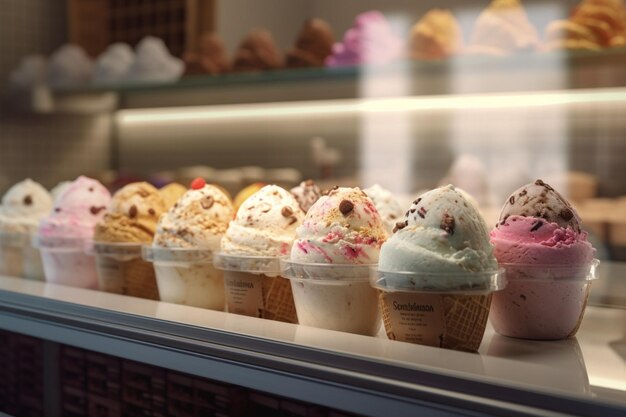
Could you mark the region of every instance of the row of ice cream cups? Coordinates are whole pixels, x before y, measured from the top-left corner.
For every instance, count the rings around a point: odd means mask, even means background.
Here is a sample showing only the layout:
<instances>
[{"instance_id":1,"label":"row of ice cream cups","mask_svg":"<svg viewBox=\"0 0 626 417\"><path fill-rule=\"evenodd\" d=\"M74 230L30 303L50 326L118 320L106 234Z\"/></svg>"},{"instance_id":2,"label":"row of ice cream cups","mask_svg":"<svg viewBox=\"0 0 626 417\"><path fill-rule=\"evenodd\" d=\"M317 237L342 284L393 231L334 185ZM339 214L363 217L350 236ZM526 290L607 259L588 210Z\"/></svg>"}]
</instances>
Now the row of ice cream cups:
<instances>
[{"instance_id":1,"label":"row of ice cream cups","mask_svg":"<svg viewBox=\"0 0 626 417\"><path fill-rule=\"evenodd\" d=\"M494 328L503 335L557 340L574 334L582 317L591 280L595 275L594 251L580 227L578 216L565 199L541 180L515 191L504 206L500 223L490 233L469 196L452 186L440 187L417 198L403 216L389 211L390 192L335 187L322 195L310 181L289 192L277 186L265 186L245 200L235 215L230 199L221 191L198 178L168 211L154 188L144 183L131 184L116 193L106 208L103 192L96 193L97 184L80 177L71 189L59 198L51 215L42 221L37 238L48 281L97 288L96 262L102 290L223 310L225 302L231 312L363 334L375 334L379 326L379 301L387 335L393 339L465 350L477 350L491 309ZM391 237L383 220L397 220ZM509 285L503 289L505 282L497 261L508 271ZM98 241L86 253L85 242Z\"/></svg>"}]
</instances>

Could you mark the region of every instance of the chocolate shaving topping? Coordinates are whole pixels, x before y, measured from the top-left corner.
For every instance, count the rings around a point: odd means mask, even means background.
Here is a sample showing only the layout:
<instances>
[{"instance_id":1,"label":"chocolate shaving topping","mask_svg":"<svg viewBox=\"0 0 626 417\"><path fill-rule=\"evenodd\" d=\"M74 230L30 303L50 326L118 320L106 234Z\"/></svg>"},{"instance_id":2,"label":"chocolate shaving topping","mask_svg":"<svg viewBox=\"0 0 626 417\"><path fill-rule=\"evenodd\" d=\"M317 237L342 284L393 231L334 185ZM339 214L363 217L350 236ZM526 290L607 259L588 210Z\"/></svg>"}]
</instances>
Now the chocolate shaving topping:
<instances>
[{"instance_id":1,"label":"chocolate shaving topping","mask_svg":"<svg viewBox=\"0 0 626 417\"><path fill-rule=\"evenodd\" d=\"M393 227L393 233L395 233L397 231L402 229L407 226L407 222L398 222L395 225L394 229Z\"/></svg>"},{"instance_id":2,"label":"chocolate shaving topping","mask_svg":"<svg viewBox=\"0 0 626 417\"><path fill-rule=\"evenodd\" d=\"M293 210L292 208L288 206L284 206L281 210L281 215L284 217L289 217L293 215Z\"/></svg>"},{"instance_id":3,"label":"chocolate shaving topping","mask_svg":"<svg viewBox=\"0 0 626 417\"><path fill-rule=\"evenodd\" d=\"M537 179L535 182L535 185L542 186L546 185L545 184L541 179Z\"/></svg>"},{"instance_id":4,"label":"chocolate shaving topping","mask_svg":"<svg viewBox=\"0 0 626 417\"><path fill-rule=\"evenodd\" d=\"M138 190L138 194L143 198L145 198L149 196L151 194L145 190L141 189L142 190Z\"/></svg>"},{"instance_id":5,"label":"chocolate shaving topping","mask_svg":"<svg viewBox=\"0 0 626 417\"><path fill-rule=\"evenodd\" d=\"M32 205L33 202L32 197L33 196L27 195L26 195L23 200L23 203L26 205Z\"/></svg>"},{"instance_id":6,"label":"chocolate shaving topping","mask_svg":"<svg viewBox=\"0 0 626 417\"><path fill-rule=\"evenodd\" d=\"M136 205L132 205L129 210L129 214L130 218L135 218L137 216L138 212L137 206Z\"/></svg>"},{"instance_id":7,"label":"chocolate shaving topping","mask_svg":"<svg viewBox=\"0 0 626 417\"><path fill-rule=\"evenodd\" d=\"M534 223L535 224L531 227L530 231L532 232L536 231L541 227L543 226L544 222L540 220L539 220Z\"/></svg>"},{"instance_id":8,"label":"chocolate shaving topping","mask_svg":"<svg viewBox=\"0 0 626 417\"><path fill-rule=\"evenodd\" d=\"M107 209L103 206L98 207L94 206L91 206L90 209L91 214L94 215L98 215L101 211ZM58 208L58 212L59 211L62 209Z\"/></svg>"},{"instance_id":9,"label":"chocolate shaving topping","mask_svg":"<svg viewBox=\"0 0 626 417\"><path fill-rule=\"evenodd\" d=\"M259 204L260 211L263 213L268 213L271 209L271 205L267 203L263 202Z\"/></svg>"},{"instance_id":10,"label":"chocolate shaving topping","mask_svg":"<svg viewBox=\"0 0 626 417\"><path fill-rule=\"evenodd\" d=\"M510 204L513 205L515 201L515 197L514 196L510 196L509 201Z\"/></svg>"},{"instance_id":11,"label":"chocolate shaving topping","mask_svg":"<svg viewBox=\"0 0 626 417\"><path fill-rule=\"evenodd\" d=\"M415 210L417 209L413 208L409 210L411 214L412 213L415 213L417 211Z\"/></svg>"},{"instance_id":12,"label":"chocolate shaving topping","mask_svg":"<svg viewBox=\"0 0 626 417\"><path fill-rule=\"evenodd\" d=\"M447 213L444 213L440 224L440 228L447 232L449 235L453 235L455 230L455 218Z\"/></svg>"},{"instance_id":13,"label":"chocolate shaving topping","mask_svg":"<svg viewBox=\"0 0 626 417\"><path fill-rule=\"evenodd\" d=\"M297 220L298 219L294 216L292 216L290 220L289 225L290 225L294 224Z\"/></svg>"},{"instance_id":14,"label":"chocolate shaving topping","mask_svg":"<svg viewBox=\"0 0 626 417\"><path fill-rule=\"evenodd\" d=\"M207 210L211 208L214 204L214 198L211 196L206 196L205 198L201 200L200 205L201 203L202 208Z\"/></svg>"},{"instance_id":15,"label":"chocolate shaving topping","mask_svg":"<svg viewBox=\"0 0 626 417\"><path fill-rule=\"evenodd\" d=\"M156 211L152 208L151 207L148 211L148 213L152 216L154 216L156 213Z\"/></svg>"},{"instance_id":16,"label":"chocolate shaving topping","mask_svg":"<svg viewBox=\"0 0 626 417\"><path fill-rule=\"evenodd\" d=\"M574 216L574 214L572 210L568 208L564 208L566 209L561 210L560 215L563 219L567 221L571 220Z\"/></svg>"},{"instance_id":17,"label":"chocolate shaving topping","mask_svg":"<svg viewBox=\"0 0 626 417\"><path fill-rule=\"evenodd\" d=\"M523 189L525 190L523 190L519 193L519 197L525 196L527 194L527 190Z\"/></svg>"},{"instance_id":18,"label":"chocolate shaving topping","mask_svg":"<svg viewBox=\"0 0 626 417\"><path fill-rule=\"evenodd\" d=\"M341 213L345 216L352 212L354 208L354 204L351 201L347 200L342 200L340 204L339 205L339 209Z\"/></svg>"},{"instance_id":19,"label":"chocolate shaving topping","mask_svg":"<svg viewBox=\"0 0 626 417\"><path fill-rule=\"evenodd\" d=\"M417 198L417 199L413 201L413 204L419 204L419 203L421 200L421 198Z\"/></svg>"},{"instance_id":20,"label":"chocolate shaving topping","mask_svg":"<svg viewBox=\"0 0 626 417\"><path fill-rule=\"evenodd\" d=\"M420 207L418 213L419 216L423 219L424 219L427 212L427 211L424 207Z\"/></svg>"}]
</instances>

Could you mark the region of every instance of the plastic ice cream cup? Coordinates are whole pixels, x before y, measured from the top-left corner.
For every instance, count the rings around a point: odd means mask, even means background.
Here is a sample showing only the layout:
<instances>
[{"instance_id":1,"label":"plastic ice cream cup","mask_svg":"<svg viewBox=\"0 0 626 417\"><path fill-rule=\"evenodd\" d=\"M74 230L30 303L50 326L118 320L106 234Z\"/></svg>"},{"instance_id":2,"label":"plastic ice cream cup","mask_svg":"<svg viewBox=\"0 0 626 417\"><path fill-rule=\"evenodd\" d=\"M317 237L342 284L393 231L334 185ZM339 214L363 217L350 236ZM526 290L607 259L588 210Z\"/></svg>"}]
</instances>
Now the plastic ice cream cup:
<instances>
[{"instance_id":1,"label":"plastic ice cream cup","mask_svg":"<svg viewBox=\"0 0 626 417\"><path fill-rule=\"evenodd\" d=\"M51 283L93 289L98 289L98 281L96 269L95 258L87 253L86 250L89 242L81 238L47 237L39 235L34 238L33 246L37 248L41 251L44 272L46 281Z\"/></svg>"},{"instance_id":2,"label":"plastic ice cream cup","mask_svg":"<svg viewBox=\"0 0 626 417\"><path fill-rule=\"evenodd\" d=\"M102 291L133 296L150 299L159 300L159 295L154 270L151 264L142 259L142 243L122 243L94 242L90 250L95 256L99 282Z\"/></svg>"},{"instance_id":3,"label":"plastic ice cream cup","mask_svg":"<svg viewBox=\"0 0 626 417\"><path fill-rule=\"evenodd\" d=\"M376 335L380 327L380 317L377 305L377 293L369 284L369 269L374 265L366 264L326 264L304 263L285 260L281 262L283 276L290 279L296 307L299 323L304 325L333 330L365 335Z\"/></svg>"},{"instance_id":4,"label":"plastic ice cream cup","mask_svg":"<svg viewBox=\"0 0 626 417\"><path fill-rule=\"evenodd\" d=\"M153 246L143 246L143 259L153 263L160 296L162 301L221 311L225 309L225 301L223 272L215 268L213 264L213 252L206 249L184 248L168 248Z\"/></svg>"},{"instance_id":5,"label":"plastic ice cream cup","mask_svg":"<svg viewBox=\"0 0 626 417\"><path fill-rule=\"evenodd\" d=\"M389 339L412 343L473 352L478 350L484 334L493 294L506 286L505 271L501 269L493 271L457 273L431 273L384 271L372 267L371 271L371 285L379 291L379 301L386 333Z\"/></svg>"},{"instance_id":6,"label":"plastic ice cream cup","mask_svg":"<svg viewBox=\"0 0 626 417\"><path fill-rule=\"evenodd\" d=\"M220 253L215 256L214 260L216 267L224 271L224 281L226 292L226 302L228 311L232 313L286 322L293 323L298 323L292 290L289 280L281 276L280 261L281 257L246 256Z\"/></svg>"},{"instance_id":7,"label":"plastic ice cream cup","mask_svg":"<svg viewBox=\"0 0 626 417\"><path fill-rule=\"evenodd\" d=\"M0 232L0 275L29 278L30 279L44 281L43 275L41 257L39 250L31 246L32 235L30 233L18 232L5 232Z\"/></svg>"},{"instance_id":8,"label":"plastic ice cream cup","mask_svg":"<svg viewBox=\"0 0 626 417\"><path fill-rule=\"evenodd\" d=\"M582 320L591 288L592 281L598 278L598 270L599 260L595 259L584 265L544 265L500 264L506 271L508 282L507 287L494 295L491 318L492 325L497 332L505 336L528 339L553 340L564 339L575 335Z\"/></svg>"}]
</instances>

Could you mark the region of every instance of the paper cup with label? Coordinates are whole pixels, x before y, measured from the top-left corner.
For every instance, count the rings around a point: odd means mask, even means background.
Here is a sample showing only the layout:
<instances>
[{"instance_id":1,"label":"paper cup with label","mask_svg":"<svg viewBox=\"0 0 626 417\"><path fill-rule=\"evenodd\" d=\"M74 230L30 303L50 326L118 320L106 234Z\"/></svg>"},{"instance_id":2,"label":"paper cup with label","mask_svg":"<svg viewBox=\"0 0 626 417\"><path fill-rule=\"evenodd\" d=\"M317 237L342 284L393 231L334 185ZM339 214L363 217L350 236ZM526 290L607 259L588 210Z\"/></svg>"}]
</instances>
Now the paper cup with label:
<instances>
[{"instance_id":1,"label":"paper cup with label","mask_svg":"<svg viewBox=\"0 0 626 417\"><path fill-rule=\"evenodd\" d=\"M88 243L84 239L78 238L48 237L38 236L35 240L35 245L41 252L46 281L51 283L93 289L98 289L98 281L94 256L86 253Z\"/></svg>"},{"instance_id":2,"label":"paper cup with label","mask_svg":"<svg viewBox=\"0 0 626 417\"><path fill-rule=\"evenodd\" d=\"M283 276L290 279L296 307L299 323L308 326L365 335L375 335L380 327L380 317L377 305L377 292L370 286L368 278L371 265L337 264L318 264L302 263L285 260L281 262Z\"/></svg>"},{"instance_id":3,"label":"paper cup with label","mask_svg":"<svg viewBox=\"0 0 626 417\"><path fill-rule=\"evenodd\" d=\"M504 290L494 295L491 320L495 330L502 335L528 339L554 340L567 338L575 335L582 321L591 287L592 281L598 278L599 260L594 259L591 263L577 266L543 265L500 264L506 270L508 285Z\"/></svg>"},{"instance_id":4,"label":"paper cup with label","mask_svg":"<svg viewBox=\"0 0 626 417\"><path fill-rule=\"evenodd\" d=\"M145 296L142 298L158 299L158 293L156 287L152 265L144 261L141 256L142 245L137 243L120 243L94 242L91 252L95 255L99 281L100 290L113 293L140 296Z\"/></svg>"},{"instance_id":5,"label":"paper cup with label","mask_svg":"<svg viewBox=\"0 0 626 417\"><path fill-rule=\"evenodd\" d=\"M223 311L225 306L225 300L223 272L213 266L213 252L206 249L178 248L168 248L153 246L143 246L143 258L147 261L153 263L161 301Z\"/></svg>"},{"instance_id":6,"label":"paper cup with label","mask_svg":"<svg viewBox=\"0 0 626 417\"><path fill-rule=\"evenodd\" d=\"M386 333L389 339L419 344L472 352L477 351L483 337L489 313L493 292L501 290L506 284L503 270L461 273L426 273L385 271L375 268L371 268L371 285L379 291L379 301Z\"/></svg>"},{"instance_id":7,"label":"paper cup with label","mask_svg":"<svg viewBox=\"0 0 626 417\"><path fill-rule=\"evenodd\" d=\"M281 276L279 257L246 256L222 254L215 255L215 265L224 271L224 281L226 292L226 302L228 311L232 313L268 319L292 323L298 323L292 290L289 280Z\"/></svg>"}]
</instances>

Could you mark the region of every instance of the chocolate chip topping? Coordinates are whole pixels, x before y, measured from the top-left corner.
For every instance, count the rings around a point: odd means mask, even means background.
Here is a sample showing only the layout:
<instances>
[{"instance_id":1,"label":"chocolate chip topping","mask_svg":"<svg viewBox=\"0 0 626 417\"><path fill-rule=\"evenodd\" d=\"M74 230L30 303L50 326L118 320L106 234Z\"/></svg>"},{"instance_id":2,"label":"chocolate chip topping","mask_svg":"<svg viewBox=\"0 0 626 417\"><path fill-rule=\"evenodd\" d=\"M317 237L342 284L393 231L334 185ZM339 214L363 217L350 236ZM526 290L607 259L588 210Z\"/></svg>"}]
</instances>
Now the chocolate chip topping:
<instances>
[{"instance_id":1,"label":"chocolate chip topping","mask_svg":"<svg viewBox=\"0 0 626 417\"><path fill-rule=\"evenodd\" d=\"M104 206L98 206L100 207L92 206L90 208L91 215L97 215L102 211L106 209ZM62 209L58 208L55 210L62 211L60 210Z\"/></svg>"},{"instance_id":2,"label":"chocolate chip topping","mask_svg":"<svg viewBox=\"0 0 626 417\"><path fill-rule=\"evenodd\" d=\"M447 232L449 235L453 235L455 230L455 218L447 213L444 213L440 224L440 228Z\"/></svg>"},{"instance_id":3,"label":"chocolate chip topping","mask_svg":"<svg viewBox=\"0 0 626 417\"><path fill-rule=\"evenodd\" d=\"M527 194L527 190L523 189L525 190L523 190L519 193L519 197L525 196Z\"/></svg>"},{"instance_id":4,"label":"chocolate chip topping","mask_svg":"<svg viewBox=\"0 0 626 417\"><path fill-rule=\"evenodd\" d=\"M207 210L211 208L214 204L214 198L211 196L206 196L205 198L201 200L200 205L201 203L202 208Z\"/></svg>"},{"instance_id":5,"label":"chocolate chip topping","mask_svg":"<svg viewBox=\"0 0 626 417\"><path fill-rule=\"evenodd\" d=\"M152 216L154 216L156 213L156 211L152 208L151 207L148 211L148 213Z\"/></svg>"},{"instance_id":6,"label":"chocolate chip topping","mask_svg":"<svg viewBox=\"0 0 626 417\"><path fill-rule=\"evenodd\" d=\"M88 190L90 192L94 192L94 187L89 187Z\"/></svg>"},{"instance_id":7,"label":"chocolate chip topping","mask_svg":"<svg viewBox=\"0 0 626 417\"><path fill-rule=\"evenodd\" d=\"M136 205L132 205L129 210L129 214L130 218L134 218L136 217L138 213L138 209L137 209Z\"/></svg>"},{"instance_id":8,"label":"chocolate chip topping","mask_svg":"<svg viewBox=\"0 0 626 417\"><path fill-rule=\"evenodd\" d=\"M515 197L514 196L510 196L509 201L510 204L513 205L515 201Z\"/></svg>"},{"instance_id":9,"label":"chocolate chip topping","mask_svg":"<svg viewBox=\"0 0 626 417\"><path fill-rule=\"evenodd\" d=\"M421 198L417 198L417 199L413 201L413 204L419 204L419 203L421 200Z\"/></svg>"},{"instance_id":10,"label":"chocolate chip topping","mask_svg":"<svg viewBox=\"0 0 626 417\"><path fill-rule=\"evenodd\" d=\"M293 210L292 208L288 206L284 206L281 210L281 215L284 217L289 217L293 215Z\"/></svg>"},{"instance_id":11,"label":"chocolate chip topping","mask_svg":"<svg viewBox=\"0 0 626 417\"><path fill-rule=\"evenodd\" d=\"M31 205L32 205L33 201L32 196L30 195L26 195L23 200L23 203L28 206Z\"/></svg>"},{"instance_id":12,"label":"chocolate chip topping","mask_svg":"<svg viewBox=\"0 0 626 417\"><path fill-rule=\"evenodd\" d=\"M138 194L143 198L145 198L149 196L151 194L148 191L141 189L139 191L138 189Z\"/></svg>"},{"instance_id":13,"label":"chocolate chip topping","mask_svg":"<svg viewBox=\"0 0 626 417\"><path fill-rule=\"evenodd\" d=\"M394 228L393 229L393 233L395 233L397 231L402 229L408 225L408 222L406 221L402 221L404 222L398 222L396 223Z\"/></svg>"},{"instance_id":14,"label":"chocolate chip topping","mask_svg":"<svg viewBox=\"0 0 626 417\"><path fill-rule=\"evenodd\" d=\"M271 210L272 206L270 204L263 202L262 201L259 205L259 208L262 213L267 213Z\"/></svg>"},{"instance_id":15,"label":"chocolate chip topping","mask_svg":"<svg viewBox=\"0 0 626 417\"><path fill-rule=\"evenodd\" d=\"M541 179L537 179L535 182L535 185L542 186L546 185L545 184Z\"/></svg>"},{"instance_id":16,"label":"chocolate chip topping","mask_svg":"<svg viewBox=\"0 0 626 417\"><path fill-rule=\"evenodd\" d=\"M543 226L544 222L540 220L537 220L531 228L530 231L532 232L536 231L541 227Z\"/></svg>"},{"instance_id":17,"label":"chocolate chip topping","mask_svg":"<svg viewBox=\"0 0 626 417\"><path fill-rule=\"evenodd\" d=\"M61 212L61 208L58 207L53 210L57 213Z\"/></svg>"},{"instance_id":18,"label":"chocolate chip topping","mask_svg":"<svg viewBox=\"0 0 626 417\"><path fill-rule=\"evenodd\" d=\"M420 207L418 213L419 216L423 219L424 219L427 212L427 211L424 207Z\"/></svg>"},{"instance_id":19,"label":"chocolate chip topping","mask_svg":"<svg viewBox=\"0 0 626 417\"><path fill-rule=\"evenodd\" d=\"M564 208L559 214L563 219L567 221L571 220L574 216L574 214L572 210L568 208Z\"/></svg>"},{"instance_id":20,"label":"chocolate chip topping","mask_svg":"<svg viewBox=\"0 0 626 417\"><path fill-rule=\"evenodd\" d=\"M339 209L341 213L345 216L352 212L354 208L354 204L351 201L347 200L342 200L340 204L339 205Z\"/></svg>"},{"instance_id":21,"label":"chocolate chip topping","mask_svg":"<svg viewBox=\"0 0 626 417\"><path fill-rule=\"evenodd\" d=\"M290 220L289 225L291 225L295 223L297 221L297 217L293 216L292 216Z\"/></svg>"}]
</instances>

